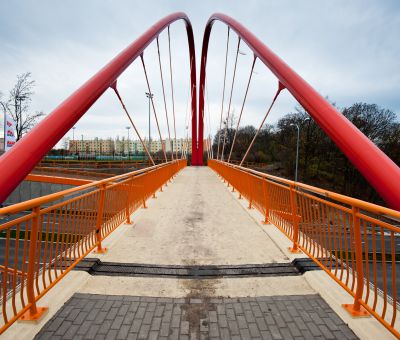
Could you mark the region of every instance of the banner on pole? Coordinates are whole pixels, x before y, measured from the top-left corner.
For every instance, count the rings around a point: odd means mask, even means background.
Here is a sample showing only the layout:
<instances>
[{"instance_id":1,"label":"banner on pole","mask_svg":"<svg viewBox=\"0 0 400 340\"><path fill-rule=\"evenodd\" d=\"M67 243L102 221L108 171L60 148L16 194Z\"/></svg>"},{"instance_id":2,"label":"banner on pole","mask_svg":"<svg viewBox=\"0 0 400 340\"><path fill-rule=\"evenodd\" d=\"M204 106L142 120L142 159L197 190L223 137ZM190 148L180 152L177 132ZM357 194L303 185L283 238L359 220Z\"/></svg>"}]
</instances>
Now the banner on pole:
<instances>
[{"instance_id":1,"label":"banner on pole","mask_svg":"<svg viewBox=\"0 0 400 340\"><path fill-rule=\"evenodd\" d=\"M4 150L7 151L16 143L15 128L15 123L14 121L9 115L5 114L4 131L5 131Z\"/></svg>"}]
</instances>

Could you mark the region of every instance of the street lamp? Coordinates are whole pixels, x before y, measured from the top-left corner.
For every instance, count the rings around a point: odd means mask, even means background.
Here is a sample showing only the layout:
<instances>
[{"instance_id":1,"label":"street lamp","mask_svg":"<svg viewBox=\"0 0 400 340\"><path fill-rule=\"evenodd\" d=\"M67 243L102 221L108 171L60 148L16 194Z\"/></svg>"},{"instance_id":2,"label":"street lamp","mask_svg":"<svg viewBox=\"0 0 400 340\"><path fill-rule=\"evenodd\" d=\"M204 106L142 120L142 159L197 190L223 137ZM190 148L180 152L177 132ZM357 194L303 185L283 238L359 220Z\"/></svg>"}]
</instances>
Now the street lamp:
<instances>
[{"instance_id":1,"label":"street lamp","mask_svg":"<svg viewBox=\"0 0 400 340\"><path fill-rule=\"evenodd\" d=\"M297 139L296 154L296 158L295 175L295 182L299 181L298 180L298 168L299 150L299 145L300 131L300 127L298 124L294 123L293 123L289 125L291 126L295 126L297 129ZM307 118L303 121L307 121L311 118Z\"/></svg>"},{"instance_id":2,"label":"street lamp","mask_svg":"<svg viewBox=\"0 0 400 340\"><path fill-rule=\"evenodd\" d=\"M146 96L149 100L149 149L151 153L151 122L150 118L151 114L151 100L154 96L154 94L150 92L145 92Z\"/></svg>"},{"instance_id":3,"label":"street lamp","mask_svg":"<svg viewBox=\"0 0 400 340\"><path fill-rule=\"evenodd\" d=\"M19 110L21 114L22 111L22 107L21 102L29 97L26 96L28 95L17 95L16 98L16 100L19 100Z\"/></svg>"},{"instance_id":4,"label":"street lamp","mask_svg":"<svg viewBox=\"0 0 400 340\"><path fill-rule=\"evenodd\" d=\"M126 127L128 134L127 144L128 146L128 161L129 159L129 155L130 157L129 152L129 131L131 127L130 126L126 126Z\"/></svg>"},{"instance_id":5,"label":"street lamp","mask_svg":"<svg viewBox=\"0 0 400 340\"><path fill-rule=\"evenodd\" d=\"M74 155L76 152L76 148L74 136L74 132L76 128L76 126L73 126L72 131L73 129L73 147Z\"/></svg>"},{"instance_id":6,"label":"street lamp","mask_svg":"<svg viewBox=\"0 0 400 340\"><path fill-rule=\"evenodd\" d=\"M18 127L18 122L22 120L22 101L23 101L29 97L26 95L17 95L15 98L15 104L16 108L15 109L17 125ZM22 129L19 130L21 131L17 131L17 139L18 141L21 137L22 139ZM19 101L19 105L18 107L17 101Z\"/></svg>"},{"instance_id":7,"label":"street lamp","mask_svg":"<svg viewBox=\"0 0 400 340\"><path fill-rule=\"evenodd\" d=\"M84 143L83 134L81 134L81 146L82 154L83 154L85 150L84 147Z\"/></svg>"}]
</instances>

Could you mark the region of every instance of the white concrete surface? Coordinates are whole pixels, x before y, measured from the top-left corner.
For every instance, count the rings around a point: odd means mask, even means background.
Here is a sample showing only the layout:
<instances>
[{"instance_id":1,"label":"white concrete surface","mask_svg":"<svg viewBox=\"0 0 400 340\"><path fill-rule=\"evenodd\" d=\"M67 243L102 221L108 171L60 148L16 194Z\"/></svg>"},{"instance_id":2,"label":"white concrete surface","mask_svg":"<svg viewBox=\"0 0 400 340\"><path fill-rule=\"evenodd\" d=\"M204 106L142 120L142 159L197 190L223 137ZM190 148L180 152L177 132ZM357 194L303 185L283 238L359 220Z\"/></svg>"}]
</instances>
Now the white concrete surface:
<instances>
[{"instance_id":1,"label":"white concrete surface","mask_svg":"<svg viewBox=\"0 0 400 340\"><path fill-rule=\"evenodd\" d=\"M299 276L279 277L233 278L193 280L189 279L163 278L131 277L99 276L94 276L79 289L79 293L97 294L120 295L146 296L153 297L184 297L188 296L211 297L254 297L261 296L315 294L314 290L303 277Z\"/></svg>"},{"instance_id":2,"label":"white concrete surface","mask_svg":"<svg viewBox=\"0 0 400 340\"><path fill-rule=\"evenodd\" d=\"M149 209L141 211L141 216L135 219L135 225L127 230L102 258L102 261L156 264L199 264L203 265L210 264L220 265L225 264L255 264L281 262L289 262L289 258L284 253L256 223L246 210L229 192L213 172L208 167L188 167L183 170L170 185L150 203L156 207L149 206Z\"/></svg>"}]
</instances>

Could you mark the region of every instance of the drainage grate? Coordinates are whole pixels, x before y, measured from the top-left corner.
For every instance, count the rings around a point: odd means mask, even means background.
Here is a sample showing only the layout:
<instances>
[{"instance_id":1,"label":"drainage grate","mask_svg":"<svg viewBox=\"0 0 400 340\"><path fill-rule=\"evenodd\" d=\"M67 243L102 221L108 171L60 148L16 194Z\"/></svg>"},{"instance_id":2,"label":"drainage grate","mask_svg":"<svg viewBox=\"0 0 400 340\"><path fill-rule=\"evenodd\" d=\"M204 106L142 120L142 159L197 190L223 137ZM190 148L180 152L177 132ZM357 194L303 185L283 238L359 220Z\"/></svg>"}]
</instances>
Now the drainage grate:
<instances>
[{"instance_id":1,"label":"drainage grate","mask_svg":"<svg viewBox=\"0 0 400 340\"><path fill-rule=\"evenodd\" d=\"M225 277L256 277L279 276L290 276L301 275L306 271L320 269L311 259L296 259L291 263L276 263L260 264L238 265L210 265L200 266L156 265L128 263L102 262L99 259L85 258L73 269L78 270L85 271L92 275L142 277L166 277L188 279L203 279Z\"/></svg>"}]
</instances>

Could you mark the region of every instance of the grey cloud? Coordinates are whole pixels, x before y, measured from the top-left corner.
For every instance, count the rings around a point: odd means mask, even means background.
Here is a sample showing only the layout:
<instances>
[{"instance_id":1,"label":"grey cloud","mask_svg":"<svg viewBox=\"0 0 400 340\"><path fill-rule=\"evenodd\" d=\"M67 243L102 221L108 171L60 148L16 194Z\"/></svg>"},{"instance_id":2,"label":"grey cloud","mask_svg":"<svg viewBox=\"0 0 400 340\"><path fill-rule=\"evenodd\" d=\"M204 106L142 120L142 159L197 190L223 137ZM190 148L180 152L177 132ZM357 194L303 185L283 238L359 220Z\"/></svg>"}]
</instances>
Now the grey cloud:
<instances>
[{"instance_id":1,"label":"grey cloud","mask_svg":"<svg viewBox=\"0 0 400 340\"><path fill-rule=\"evenodd\" d=\"M0 10L6 14L0 23L1 67L0 90L5 93L14 83L16 74L30 70L37 83L32 109L49 112L157 20L173 11L185 11L194 25L198 69L203 30L208 17L214 12L219 11L230 15L246 26L322 94L327 95L341 107L357 101L373 102L400 113L400 65L398 37L400 33L400 6L397 1L307 1L203 1L199 2L177 1L76 1L31 1L3 2ZM98 136L103 138L125 135L127 120L115 97L110 91L94 105L78 124L76 133L91 137ZM184 24L178 23L171 27L174 64L174 79L178 135L183 135L187 105L189 67ZM218 22L213 29L207 78L212 131L218 127L220 113L226 27ZM120 80L120 88L134 119L143 135L147 135L148 103L144 95L146 88L141 66L137 61ZM276 88L276 80L259 62L250 91L243 124L258 124ZM145 55L164 138L167 135L155 47L152 45ZM239 112L252 56L247 47L242 47L247 55L241 56L232 103L235 113ZM286 93L279 100L268 122L273 122L293 108L295 101ZM170 97L166 36L164 32L160 37L164 75L167 83L168 109L171 118L172 108ZM231 42L227 87L228 94L231 81L235 36ZM152 134L156 135L154 120Z\"/></svg>"}]
</instances>

